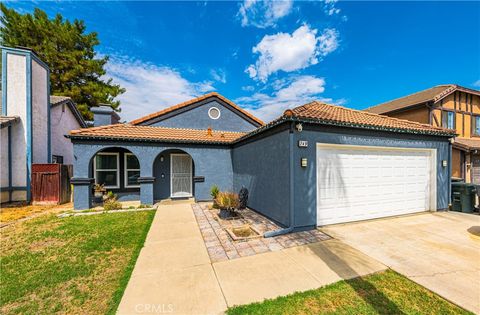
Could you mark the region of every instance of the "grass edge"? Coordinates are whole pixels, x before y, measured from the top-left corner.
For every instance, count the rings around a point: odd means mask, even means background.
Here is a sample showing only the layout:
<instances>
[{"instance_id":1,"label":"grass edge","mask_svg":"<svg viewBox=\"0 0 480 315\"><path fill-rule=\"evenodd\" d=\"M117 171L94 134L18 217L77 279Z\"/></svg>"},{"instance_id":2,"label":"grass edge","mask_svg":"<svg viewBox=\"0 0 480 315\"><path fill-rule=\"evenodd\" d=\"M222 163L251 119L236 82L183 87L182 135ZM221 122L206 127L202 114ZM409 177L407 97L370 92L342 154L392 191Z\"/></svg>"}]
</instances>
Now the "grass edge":
<instances>
[{"instance_id":1,"label":"grass edge","mask_svg":"<svg viewBox=\"0 0 480 315\"><path fill-rule=\"evenodd\" d=\"M141 250L144 246L146 238L150 229L154 218L156 213L156 209L148 220L143 232L142 240L134 251L130 260L122 276L119 280L119 284L117 288L113 294L108 307L106 314L111 315L115 315L117 310L129 281L137 260ZM151 211L147 211L148 214Z\"/></svg>"}]
</instances>

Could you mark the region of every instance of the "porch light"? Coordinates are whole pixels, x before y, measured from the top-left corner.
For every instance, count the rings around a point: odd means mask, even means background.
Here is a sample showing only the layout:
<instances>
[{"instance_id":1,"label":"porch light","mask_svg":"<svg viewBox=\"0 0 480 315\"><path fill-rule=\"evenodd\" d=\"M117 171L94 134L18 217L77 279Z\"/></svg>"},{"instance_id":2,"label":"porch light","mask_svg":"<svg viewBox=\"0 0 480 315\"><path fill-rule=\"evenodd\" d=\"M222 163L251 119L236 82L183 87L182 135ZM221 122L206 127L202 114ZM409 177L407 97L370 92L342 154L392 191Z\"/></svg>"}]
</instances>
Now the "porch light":
<instances>
[{"instance_id":1,"label":"porch light","mask_svg":"<svg viewBox=\"0 0 480 315\"><path fill-rule=\"evenodd\" d=\"M307 158L301 158L301 167L306 168L308 164L308 162Z\"/></svg>"}]
</instances>

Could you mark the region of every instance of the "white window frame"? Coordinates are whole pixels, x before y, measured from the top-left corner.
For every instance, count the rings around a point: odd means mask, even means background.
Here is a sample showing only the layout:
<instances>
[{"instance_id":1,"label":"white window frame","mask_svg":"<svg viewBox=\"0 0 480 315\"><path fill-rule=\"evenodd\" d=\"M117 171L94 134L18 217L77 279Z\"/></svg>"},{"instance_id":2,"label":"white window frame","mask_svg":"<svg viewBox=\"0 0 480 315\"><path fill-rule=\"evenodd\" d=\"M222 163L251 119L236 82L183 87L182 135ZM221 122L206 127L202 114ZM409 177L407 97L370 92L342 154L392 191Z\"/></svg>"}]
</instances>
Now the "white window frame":
<instances>
[{"instance_id":1,"label":"white window frame","mask_svg":"<svg viewBox=\"0 0 480 315\"><path fill-rule=\"evenodd\" d=\"M127 156L133 156L137 157L132 153L125 153L124 156L124 178L125 188L140 188L140 184L136 185L128 185L128 171L140 171L140 167L139 169L129 169L127 166ZM138 161L138 158L137 159Z\"/></svg>"},{"instance_id":2,"label":"white window frame","mask_svg":"<svg viewBox=\"0 0 480 315\"><path fill-rule=\"evenodd\" d=\"M117 176L116 177L116 186L103 186L107 189L119 189L120 187L119 178L120 174L119 173L120 169L119 160L119 153L117 152L100 152L95 155L94 166L94 173L95 183L98 184L97 176L96 157L100 155L115 155L117 159L117 168L115 169L102 169L97 171L116 171Z\"/></svg>"},{"instance_id":3,"label":"white window frame","mask_svg":"<svg viewBox=\"0 0 480 315\"><path fill-rule=\"evenodd\" d=\"M216 120L220 118L221 116L221 112L219 108L215 107L210 107L208 111L208 114L211 119ZM218 111L218 117L214 118L213 116L212 118L211 112L214 108L215 109Z\"/></svg>"}]
</instances>

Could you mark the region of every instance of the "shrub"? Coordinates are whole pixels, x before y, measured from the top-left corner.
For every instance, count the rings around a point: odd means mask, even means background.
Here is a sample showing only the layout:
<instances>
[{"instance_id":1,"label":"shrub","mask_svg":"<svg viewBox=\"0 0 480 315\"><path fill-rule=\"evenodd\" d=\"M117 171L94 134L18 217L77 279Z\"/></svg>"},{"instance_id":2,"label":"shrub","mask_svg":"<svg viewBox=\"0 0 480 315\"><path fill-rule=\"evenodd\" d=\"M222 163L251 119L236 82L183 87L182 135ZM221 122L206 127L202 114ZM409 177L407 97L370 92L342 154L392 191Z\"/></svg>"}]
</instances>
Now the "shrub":
<instances>
[{"instance_id":1,"label":"shrub","mask_svg":"<svg viewBox=\"0 0 480 315\"><path fill-rule=\"evenodd\" d=\"M151 208L152 206L148 204L141 204L136 208L138 209L147 208Z\"/></svg>"},{"instance_id":2,"label":"shrub","mask_svg":"<svg viewBox=\"0 0 480 315\"><path fill-rule=\"evenodd\" d=\"M233 210L239 207L239 199L238 195L232 192L219 192L216 197L215 202L217 204L220 209L224 209Z\"/></svg>"},{"instance_id":3,"label":"shrub","mask_svg":"<svg viewBox=\"0 0 480 315\"><path fill-rule=\"evenodd\" d=\"M113 191L108 191L106 195L104 196L104 200L106 201L114 199L115 200L117 200L117 195L112 192Z\"/></svg>"},{"instance_id":4,"label":"shrub","mask_svg":"<svg viewBox=\"0 0 480 315\"><path fill-rule=\"evenodd\" d=\"M218 195L220 191L218 186L217 185L213 185L210 190L210 194L214 200L217 198L217 194Z\"/></svg>"},{"instance_id":5,"label":"shrub","mask_svg":"<svg viewBox=\"0 0 480 315\"><path fill-rule=\"evenodd\" d=\"M103 206L104 210L108 211L109 210L117 210L122 208L122 206L120 202L115 198L111 198L104 201L104 205Z\"/></svg>"}]
</instances>

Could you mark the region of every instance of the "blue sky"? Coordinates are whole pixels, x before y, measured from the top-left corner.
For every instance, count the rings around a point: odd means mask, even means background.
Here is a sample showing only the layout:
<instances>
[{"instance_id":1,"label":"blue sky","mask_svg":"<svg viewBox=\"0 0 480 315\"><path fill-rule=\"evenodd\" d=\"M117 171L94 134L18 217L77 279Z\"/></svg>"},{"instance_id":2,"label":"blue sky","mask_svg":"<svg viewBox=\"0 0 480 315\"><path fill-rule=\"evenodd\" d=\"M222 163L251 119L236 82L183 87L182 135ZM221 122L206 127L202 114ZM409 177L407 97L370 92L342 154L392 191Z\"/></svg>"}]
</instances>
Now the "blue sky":
<instances>
[{"instance_id":1,"label":"blue sky","mask_svg":"<svg viewBox=\"0 0 480 315\"><path fill-rule=\"evenodd\" d=\"M439 84L454 83L473 88L480 88L480 2L365 2L355 1L347 2L327 0L323 2L255 1L231 2L6 2L9 6L24 12L31 12L38 6L52 16L58 12L68 19L83 19L89 30L98 32L101 43L97 48L98 53L109 55L108 75L128 90L122 97L122 119L129 120L211 91L217 91L265 120L274 119L286 109L316 99L360 109Z\"/></svg>"}]
</instances>

